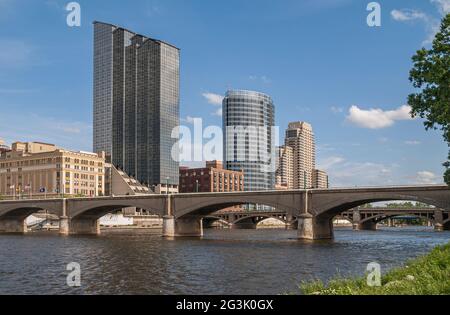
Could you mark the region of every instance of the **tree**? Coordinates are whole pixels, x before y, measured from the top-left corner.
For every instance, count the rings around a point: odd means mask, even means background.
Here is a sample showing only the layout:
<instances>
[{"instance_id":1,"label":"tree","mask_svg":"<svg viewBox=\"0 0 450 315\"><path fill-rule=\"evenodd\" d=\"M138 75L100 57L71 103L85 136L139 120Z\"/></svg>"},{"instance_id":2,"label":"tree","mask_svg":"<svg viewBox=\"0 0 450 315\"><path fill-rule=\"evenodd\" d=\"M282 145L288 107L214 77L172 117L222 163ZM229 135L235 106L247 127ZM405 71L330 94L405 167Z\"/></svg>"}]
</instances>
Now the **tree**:
<instances>
[{"instance_id":1,"label":"tree","mask_svg":"<svg viewBox=\"0 0 450 315\"><path fill-rule=\"evenodd\" d=\"M421 90L416 93L409 95L408 99L409 105L413 108L411 113L414 118L418 116L425 119L424 125L427 130L440 128L443 132L444 138L450 148L450 14L447 14L443 19L440 30L436 35L431 49L421 48L412 59L414 64L413 68L410 72L410 80L415 88ZM444 177L445 182L450 185L450 149L447 161L443 165L446 169Z\"/></svg>"}]
</instances>

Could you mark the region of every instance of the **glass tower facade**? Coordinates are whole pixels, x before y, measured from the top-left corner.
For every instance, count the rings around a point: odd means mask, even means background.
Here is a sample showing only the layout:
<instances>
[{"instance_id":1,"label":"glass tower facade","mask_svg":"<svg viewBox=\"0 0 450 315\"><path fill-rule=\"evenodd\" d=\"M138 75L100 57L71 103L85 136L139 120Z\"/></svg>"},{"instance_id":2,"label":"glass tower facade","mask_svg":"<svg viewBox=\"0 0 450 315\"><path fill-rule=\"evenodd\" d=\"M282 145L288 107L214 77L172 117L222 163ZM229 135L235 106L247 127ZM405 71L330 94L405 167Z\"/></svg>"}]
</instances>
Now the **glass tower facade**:
<instances>
[{"instance_id":1,"label":"glass tower facade","mask_svg":"<svg viewBox=\"0 0 450 315\"><path fill-rule=\"evenodd\" d=\"M94 75L93 98L94 105L93 110L93 148L94 152L99 152L103 151L110 155L112 151L112 127L113 75L113 32L117 27L108 24L100 23L94 23Z\"/></svg>"},{"instance_id":2,"label":"glass tower facade","mask_svg":"<svg viewBox=\"0 0 450 315\"><path fill-rule=\"evenodd\" d=\"M241 90L227 91L223 104L224 160L226 169L237 171L244 170L244 190L249 191L272 190L275 188L275 158L274 105L272 100L269 96L258 92Z\"/></svg>"},{"instance_id":3,"label":"glass tower facade","mask_svg":"<svg viewBox=\"0 0 450 315\"><path fill-rule=\"evenodd\" d=\"M179 125L179 49L161 41L149 38L110 24L94 22L94 151L105 151L110 156L113 164L141 182L151 186L166 185L178 186L179 178L179 164L171 157L172 147L178 142L178 137L172 138L172 130Z\"/></svg>"}]
</instances>

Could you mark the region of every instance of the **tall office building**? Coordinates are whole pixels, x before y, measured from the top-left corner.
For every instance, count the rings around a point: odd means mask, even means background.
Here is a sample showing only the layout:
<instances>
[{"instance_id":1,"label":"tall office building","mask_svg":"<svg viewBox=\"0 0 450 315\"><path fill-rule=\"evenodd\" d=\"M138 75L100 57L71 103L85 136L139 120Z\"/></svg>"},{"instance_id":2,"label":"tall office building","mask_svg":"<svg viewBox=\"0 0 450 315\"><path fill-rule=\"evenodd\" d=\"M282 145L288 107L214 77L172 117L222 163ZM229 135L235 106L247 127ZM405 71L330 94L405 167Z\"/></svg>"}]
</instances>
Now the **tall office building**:
<instances>
[{"instance_id":1,"label":"tall office building","mask_svg":"<svg viewBox=\"0 0 450 315\"><path fill-rule=\"evenodd\" d=\"M172 137L172 130L179 125L179 49L167 43L140 35L120 27L106 23L94 22L94 152L105 151L111 158L111 162L131 176L161 192L179 187L179 163L171 158L172 148L179 139Z\"/></svg>"},{"instance_id":2,"label":"tall office building","mask_svg":"<svg viewBox=\"0 0 450 315\"><path fill-rule=\"evenodd\" d=\"M313 188L318 189L325 189L329 188L328 176L326 172L321 170L315 169L313 172L312 176Z\"/></svg>"},{"instance_id":3,"label":"tall office building","mask_svg":"<svg viewBox=\"0 0 450 315\"><path fill-rule=\"evenodd\" d=\"M293 184L294 177L293 176L294 167L293 169L293 149L288 146L281 146L277 147L276 162L276 189L293 189L294 185Z\"/></svg>"},{"instance_id":4,"label":"tall office building","mask_svg":"<svg viewBox=\"0 0 450 315\"><path fill-rule=\"evenodd\" d=\"M311 125L305 122L294 122L289 124L288 128L286 132L285 145L291 147L293 150L293 189L305 189L313 187L312 175L315 168L315 143L313 130Z\"/></svg>"},{"instance_id":5,"label":"tall office building","mask_svg":"<svg viewBox=\"0 0 450 315\"><path fill-rule=\"evenodd\" d=\"M275 155L274 114L274 105L272 99L267 95L258 92L241 90L227 91L223 104L224 158L226 169L235 171L239 171L243 170L245 178L244 187L244 191L271 190L275 188Z\"/></svg>"}]
</instances>

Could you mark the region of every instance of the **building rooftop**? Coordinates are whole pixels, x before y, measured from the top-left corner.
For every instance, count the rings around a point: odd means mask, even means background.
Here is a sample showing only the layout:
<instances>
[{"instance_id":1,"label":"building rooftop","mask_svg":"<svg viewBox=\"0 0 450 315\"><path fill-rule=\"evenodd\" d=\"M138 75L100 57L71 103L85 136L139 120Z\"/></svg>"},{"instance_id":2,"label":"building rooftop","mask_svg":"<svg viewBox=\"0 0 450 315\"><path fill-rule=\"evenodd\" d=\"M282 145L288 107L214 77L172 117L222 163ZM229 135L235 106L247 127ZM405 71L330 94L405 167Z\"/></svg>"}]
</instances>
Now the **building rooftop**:
<instances>
[{"instance_id":1,"label":"building rooftop","mask_svg":"<svg viewBox=\"0 0 450 315\"><path fill-rule=\"evenodd\" d=\"M272 101L272 100L271 96L267 94L262 92L249 90L241 89L229 89L226 93L225 97L235 96L238 95L244 95L256 97L261 97L269 99Z\"/></svg>"},{"instance_id":2,"label":"building rooftop","mask_svg":"<svg viewBox=\"0 0 450 315\"><path fill-rule=\"evenodd\" d=\"M151 38L147 36L143 35L140 34L123 27L109 23L98 21L93 21L93 24L102 24L110 26L115 28L118 29L126 31L136 36L140 36L146 39L146 40L150 40L158 43L162 43L166 45L170 46L178 50L180 50L181 49L167 42L157 39Z\"/></svg>"},{"instance_id":3,"label":"building rooftop","mask_svg":"<svg viewBox=\"0 0 450 315\"><path fill-rule=\"evenodd\" d=\"M293 122L289 123L288 128L289 129L305 129L312 130L312 125L310 123L304 122L298 121L300 122Z\"/></svg>"}]
</instances>

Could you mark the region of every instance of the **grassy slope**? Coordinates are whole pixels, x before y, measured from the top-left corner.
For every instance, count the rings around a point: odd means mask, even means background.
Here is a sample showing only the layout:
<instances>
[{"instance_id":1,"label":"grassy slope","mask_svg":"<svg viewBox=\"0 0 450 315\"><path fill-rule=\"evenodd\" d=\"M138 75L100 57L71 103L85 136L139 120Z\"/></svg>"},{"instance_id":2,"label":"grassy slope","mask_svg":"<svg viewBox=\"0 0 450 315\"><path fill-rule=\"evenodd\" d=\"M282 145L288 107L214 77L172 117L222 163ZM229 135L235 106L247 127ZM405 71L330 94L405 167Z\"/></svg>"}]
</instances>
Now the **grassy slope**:
<instances>
[{"instance_id":1,"label":"grassy slope","mask_svg":"<svg viewBox=\"0 0 450 315\"><path fill-rule=\"evenodd\" d=\"M371 287L367 286L365 278L351 279L337 279L330 281L328 285L323 284L322 282L304 283L300 285L300 289L303 294L328 295L431 295L450 294L450 244L435 248L429 255L418 258L407 263L404 267L395 269L382 276L382 287Z\"/></svg>"}]
</instances>

